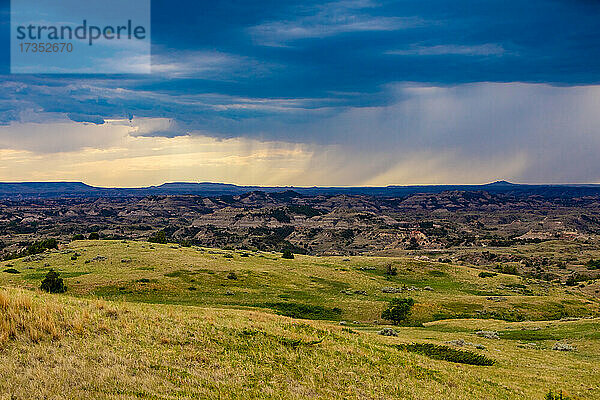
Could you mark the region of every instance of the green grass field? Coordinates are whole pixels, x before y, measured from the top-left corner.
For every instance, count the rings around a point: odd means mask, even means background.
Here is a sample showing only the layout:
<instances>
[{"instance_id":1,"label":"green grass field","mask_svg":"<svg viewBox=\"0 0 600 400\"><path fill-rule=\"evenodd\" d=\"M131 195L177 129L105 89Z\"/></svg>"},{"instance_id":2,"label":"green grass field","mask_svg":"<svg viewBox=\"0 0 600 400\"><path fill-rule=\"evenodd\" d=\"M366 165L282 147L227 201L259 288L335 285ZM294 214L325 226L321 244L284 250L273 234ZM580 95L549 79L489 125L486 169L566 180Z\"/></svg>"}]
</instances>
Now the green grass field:
<instances>
[{"instance_id":1,"label":"green grass field","mask_svg":"<svg viewBox=\"0 0 600 400\"><path fill-rule=\"evenodd\" d=\"M0 346L0 398L137 399L255 398L410 399L543 399L549 390L562 390L572 398L589 399L600 398L600 326L598 302L576 288L500 274L493 277L479 278L480 270L447 264L418 261L409 258L296 256L293 260L281 260L281 254L232 251L128 241L75 241L60 250L0 263ZM490 366L477 366L436 359L399 348L398 344L429 343L485 356L495 362ZM413 297L416 303L407 326L395 327L398 337L386 337L376 334L385 324L380 313L393 297ZM59 271L69 289L61 295L42 294L37 288L49 268ZM497 330L500 339L488 339L474 334L479 330ZM572 345L573 351L553 351L556 342ZM398 270L394 277L384 274L389 263ZM404 288L400 293L383 293L382 288ZM468 342L464 347L446 343L459 340ZM1 272L12 268L19 273Z\"/></svg>"}]
</instances>

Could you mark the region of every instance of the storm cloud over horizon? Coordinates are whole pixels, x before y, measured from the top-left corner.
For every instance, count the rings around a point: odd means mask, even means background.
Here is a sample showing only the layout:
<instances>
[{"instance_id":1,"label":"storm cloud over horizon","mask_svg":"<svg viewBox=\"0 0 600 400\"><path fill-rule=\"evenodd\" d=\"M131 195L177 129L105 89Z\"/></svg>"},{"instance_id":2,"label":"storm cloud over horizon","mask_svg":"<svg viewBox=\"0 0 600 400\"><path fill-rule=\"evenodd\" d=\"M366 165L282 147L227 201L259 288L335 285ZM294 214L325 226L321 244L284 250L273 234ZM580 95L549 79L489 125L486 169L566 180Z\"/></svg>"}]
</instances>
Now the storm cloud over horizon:
<instances>
[{"instance_id":1,"label":"storm cloud over horizon","mask_svg":"<svg viewBox=\"0 0 600 400\"><path fill-rule=\"evenodd\" d=\"M259 1L242 4L235 2L152 1L153 74L145 75L8 75L8 51L0 56L0 180L81 180L92 184L137 186L178 180L221 181L242 184L313 185L373 185L435 183L480 183L503 179L527 183L600 183L600 25L600 1L492 1L478 2L342 0L324 3ZM0 34L8 49L9 7L3 4ZM134 62L123 57L114 63Z\"/></svg>"}]
</instances>

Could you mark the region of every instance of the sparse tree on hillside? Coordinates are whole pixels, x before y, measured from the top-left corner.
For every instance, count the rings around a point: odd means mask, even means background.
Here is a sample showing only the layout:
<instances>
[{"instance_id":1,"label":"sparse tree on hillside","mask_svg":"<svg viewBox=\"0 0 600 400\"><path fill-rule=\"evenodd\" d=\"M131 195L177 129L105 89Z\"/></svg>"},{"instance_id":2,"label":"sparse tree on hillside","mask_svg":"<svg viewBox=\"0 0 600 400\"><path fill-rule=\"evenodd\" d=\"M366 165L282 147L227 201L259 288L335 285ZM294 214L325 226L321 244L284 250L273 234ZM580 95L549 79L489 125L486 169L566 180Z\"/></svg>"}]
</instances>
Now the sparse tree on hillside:
<instances>
[{"instance_id":1,"label":"sparse tree on hillside","mask_svg":"<svg viewBox=\"0 0 600 400\"><path fill-rule=\"evenodd\" d=\"M163 230L153 233L148 240L148 242L162 244L166 244L167 242L166 234Z\"/></svg>"},{"instance_id":2,"label":"sparse tree on hillside","mask_svg":"<svg viewBox=\"0 0 600 400\"><path fill-rule=\"evenodd\" d=\"M294 255L291 250L285 249L283 252L282 258L285 259L294 259Z\"/></svg>"},{"instance_id":3,"label":"sparse tree on hillside","mask_svg":"<svg viewBox=\"0 0 600 400\"><path fill-rule=\"evenodd\" d=\"M381 316L383 319L390 320L395 325L399 324L407 319L414 304L414 300L411 298L396 298L391 301L387 309L382 312Z\"/></svg>"},{"instance_id":4,"label":"sparse tree on hillside","mask_svg":"<svg viewBox=\"0 0 600 400\"><path fill-rule=\"evenodd\" d=\"M63 279L59 277L59 274L52 269L46 274L46 275L40 286L41 290L51 293L63 293L66 291L66 287L64 284Z\"/></svg>"}]
</instances>

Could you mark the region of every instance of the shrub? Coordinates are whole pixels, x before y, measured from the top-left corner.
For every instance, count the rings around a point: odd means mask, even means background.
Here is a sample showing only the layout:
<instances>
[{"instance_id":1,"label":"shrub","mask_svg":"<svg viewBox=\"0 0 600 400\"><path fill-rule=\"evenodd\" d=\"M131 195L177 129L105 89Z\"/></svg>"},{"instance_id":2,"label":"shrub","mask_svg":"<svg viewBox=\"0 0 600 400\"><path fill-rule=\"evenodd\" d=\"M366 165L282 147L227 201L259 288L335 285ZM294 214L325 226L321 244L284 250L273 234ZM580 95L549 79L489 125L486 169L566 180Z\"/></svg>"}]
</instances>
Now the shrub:
<instances>
[{"instance_id":1,"label":"shrub","mask_svg":"<svg viewBox=\"0 0 600 400\"><path fill-rule=\"evenodd\" d=\"M63 282L63 279L59 277L59 274L52 269L46 274L46 275L40 286L41 290L51 293L63 293L66 291L66 287Z\"/></svg>"},{"instance_id":2,"label":"shrub","mask_svg":"<svg viewBox=\"0 0 600 400\"><path fill-rule=\"evenodd\" d=\"M322 306L296 303L277 302L279 303L267 303L263 306L274 309L278 314L290 317L297 318L321 320L338 320L342 312L340 308L335 307L331 309Z\"/></svg>"},{"instance_id":3,"label":"shrub","mask_svg":"<svg viewBox=\"0 0 600 400\"><path fill-rule=\"evenodd\" d=\"M26 255L32 255L42 253L49 249L58 249L58 243L56 239L47 239L45 240L39 241L27 247L26 252L25 250Z\"/></svg>"},{"instance_id":4,"label":"shrub","mask_svg":"<svg viewBox=\"0 0 600 400\"><path fill-rule=\"evenodd\" d=\"M586 281L591 279L592 278L588 275L579 273L575 273L567 278L566 283L567 286L575 286L580 282Z\"/></svg>"},{"instance_id":5,"label":"shrub","mask_svg":"<svg viewBox=\"0 0 600 400\"><path fill-rule=\"evenodd\" d=\"M516 266L514 265L500 265L499 268L500 272L504 274L517 275L518 275L518 271Z\"/></svg>"},{"instance_id":6,"label":"shrub","mask_svg":"<svg viewBox=\"0 0 600 400\"><path fill-rule=\"evenodd\" d=\"M572 398L566 395L561 391L555 394L554 394L551 389L546 395L544 398L544 400L569 400Z\"/></svg>"},{"instance_id":7,"label":"shrub","mask_svg":"<svg viewBox=\"0 0 600 400\"><path fill-rule=\"evenodd\" d=\"M283 251L282 258L285 259L294 259L294 255L291 250L287 249Z\"/></svg>"},{"instance_id":8,"label":"shrub","mask_svg":"<svg viewBox=\"0 0 600 400\"><path fill-rule=\"evenodd\" d=\"M420 249L420 246L417 239L414 237L412 237L411 239L410 237L410 241L406 248L408 250L416 250Z\"/></svg>"},{"instance_id":9,"label":"shrub","mask_svg":"<svg viewBox=\"0 0 600 400\"><path fill-rule=\"evenodd\" d=\"M288 209L289 212L295 214L304 215L309 218L313 218L312 217L321 215L322 213L320 210L313 208L309 206L302 205L300 206L289 206Z\"/></svg>"},{"instance_id":10,"label":"shrub","mask_svg":"<svg viewBox=\"0 0 600 400\"><path fill-rule=\"evenodd\" d=\"M591 270L600 269L600 259L594 260L595 259L590 259L586 264L587 269Z\"/></svg>"},{"instance_id":11,"label":"shrub","mask_svg":"<svg viewBox=\"0 0 600 400\"><path fill-rule=\"evenodd\" d=\"M91 240L99 240L100 238L100 236L98 232L93 232L89 234L88 239Z\"/></svg>"},{"instance_id":12,"label":"shrub","mask_svg":"<svg viewBox=\"0 0 600 400\"><path fill-rule=\"evenodd\" d=\"M229 272L228 276L227 274L227 279L233 280L237 280L238 278L235 272L231 271L233 272Z\"/></svg>"},{"instance_id":13,"label":"shrub","mask_svg":"<svg viewBox=\"0 0 600 400\"><path fill-rule=\"evenodd\" d=\"M20 251L13 253L8 254L2 258L5 260L9 260L42 253L50 249L58 249L58 243L56 239L45 239L47 240L37 241Z\"/></svg>"},{"instance_id":14,"label":"shrub","mask_svg":"<svg viewBox=\"0 0 600 400\"><path fill-rule=\"evenodd\" d=\"M477 275L481 278L485 278L498 276L497 275L497 273L489 272L483 271L485 272L481 272Z\"/></svg>"},{"instance_id":15,"label":"shrub","mask_svg":"<svg viewBox=\"0 0 600 400\"><path fill-rule=\"evenodd\" d=\"M167 243L166 233L162 230L154 233L149 237L148 242L152 243L165 244Z\"/></svg>"},{"instance_id":16,"label":"shrub","mask_svg":"<svg viewBox=\"0 0 600 400\"><path fill-rule=\"evenodd\" d=\"M385 275L390 276L396 276L398 272L396 267L393 264L389 263L391 264L387 264L386 268Z\"/></svg>"},{"instance_id":17,"label":"shrub","mask_svg":"<svg viewBox=\"0 0 600 400\"><path fill-rule=\"evenodd\" d=\"M387 309L382 312L381 317L384 319L392 321L395 326L399 324L407 319L414 304L414 300L410 298L397 299L392 300L389 305Z\"/></svg>"},{"instance_id":18,"label":"shrub","mask_svg":"<svg viewBox=\"0 0 600 400\"><path fill-rule=\"evenodd\" d=\"M191 247L192 245L190 241L186 240L183 240L179 242L180 246L185 247Z\"/></svg>"},{"instance_id":19,"label":"shrub","mask_svg":"<svg viewBox=\"0 0 600 400\"><path fill-rule=\"evenodd\" d=\"M447 361L451 362L471 365L490 366L494 364L495 360L473 352L464 350L457 350L447 346L431 344L432 343L412 343L410 344L402 344L396 346L398 349L408 351L427 356L434 359Z\"/></svg>"},{"instance_id":20,"label":"shrub","mask_svg":"<svg viewBox=\"0 0 600 400\"><path fill-rule=\"evenodd\" d=\"M76 234L72 236L72 241L80 240L84 240L85 239L83 234Z\"/></svg>"},{"instance_id":21,"label":"shrub","mask_svg":"<svg viewBox=\"0 0 600 400\"><path fill-rule=\"evenodd\" d=\"M289 216L286 211L287 210L281 209L273 209L266 213L266 216L268 216L277 220L278 222L283 223L290 223L291 220Z\"/></svg>"},{"instance_id":22,"label":"shrub","mask_svg":"<svg viewBox=\"0 0 600 400\"><path fill-rule=\"evenodd\" d=\"M19 271L14 268L8 268L3 271L6 273L14 274L18 274L21 272Z\"/></svg>"}]
</instances>

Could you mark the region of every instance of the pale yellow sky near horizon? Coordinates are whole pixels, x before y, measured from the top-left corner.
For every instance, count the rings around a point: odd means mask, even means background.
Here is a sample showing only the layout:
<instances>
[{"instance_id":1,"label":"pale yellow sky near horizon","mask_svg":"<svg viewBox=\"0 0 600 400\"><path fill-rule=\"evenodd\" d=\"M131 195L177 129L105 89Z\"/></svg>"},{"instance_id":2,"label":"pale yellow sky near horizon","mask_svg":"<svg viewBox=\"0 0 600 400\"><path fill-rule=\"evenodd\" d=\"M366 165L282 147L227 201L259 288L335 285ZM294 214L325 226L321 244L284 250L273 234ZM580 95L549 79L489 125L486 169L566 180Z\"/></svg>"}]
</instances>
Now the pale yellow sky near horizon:
<instances>
[{"instance_id":1,"label":"pale yellow sky near horizon","mask_svg":"<svg viewBox=\"0 0 600 400\"><path fill-rule=\"evenodd\" d=\"M81 181L94 186L131 187L157 185L167 182L221 182L241 185L280 186L347 186L358 185L375 186L418 184L463 183L483 183L503 178L519 170L525 161L522 157L516 157L507 168L495 176L482 166L472 169L473 159L464 164L450 153L431 154L420 152L400 156L393 160L353 151L337 145L323 146L242 138L218 139L200 135L168 137L138 136L141 127L120 121L110 121L102 125L60 121L49 123L23 123L0 127L0 181L8 182L23 181Z\"/></svg>"}]
</instances>

